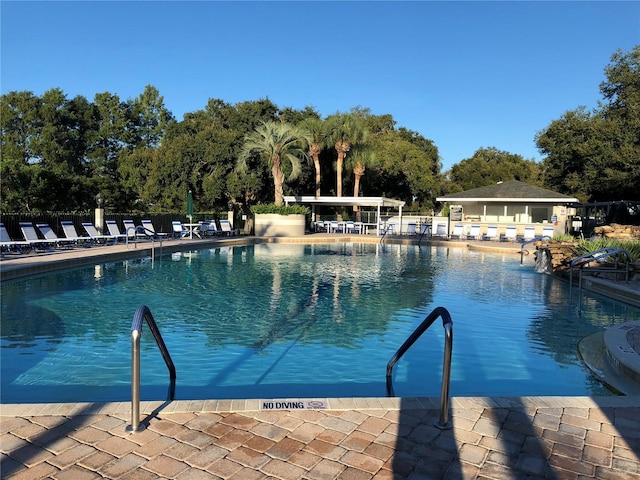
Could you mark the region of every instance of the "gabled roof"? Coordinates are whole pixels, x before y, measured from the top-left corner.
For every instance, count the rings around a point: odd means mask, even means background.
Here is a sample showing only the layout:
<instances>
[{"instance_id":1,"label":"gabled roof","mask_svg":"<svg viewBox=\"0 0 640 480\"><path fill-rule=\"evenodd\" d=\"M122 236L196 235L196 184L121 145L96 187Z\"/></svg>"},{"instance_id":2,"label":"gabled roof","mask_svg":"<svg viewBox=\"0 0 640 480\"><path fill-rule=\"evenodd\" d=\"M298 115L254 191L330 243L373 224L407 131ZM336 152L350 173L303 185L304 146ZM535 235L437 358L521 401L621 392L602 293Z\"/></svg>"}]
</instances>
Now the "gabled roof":
<instances>
[{"instance_id":1,"label":"gabled roof","mask_svg":"<svg viewBox=\"0 0 640 480\"><path fill-rule=\"evenodd\" d=\"M456 202L503 202L507 201L512 202L516 201L520 202L541 203L579 203L578 199L536 186L526 184L519 181L514 180L446 195L436 198L437 201Z\"/></svg>"}]
</instances>

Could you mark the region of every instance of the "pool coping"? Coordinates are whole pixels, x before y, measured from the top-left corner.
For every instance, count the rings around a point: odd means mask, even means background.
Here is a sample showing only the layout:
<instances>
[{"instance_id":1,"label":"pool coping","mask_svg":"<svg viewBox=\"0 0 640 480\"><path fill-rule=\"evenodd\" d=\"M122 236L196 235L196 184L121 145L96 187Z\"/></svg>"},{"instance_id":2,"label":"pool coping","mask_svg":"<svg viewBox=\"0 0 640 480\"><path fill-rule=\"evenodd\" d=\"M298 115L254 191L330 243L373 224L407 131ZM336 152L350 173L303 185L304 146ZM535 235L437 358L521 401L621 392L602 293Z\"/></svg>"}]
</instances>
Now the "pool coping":
<instances>
[{"instance_id":1,"label":"pool coping","mask_svg":"<svg viewBox=\"0 0 640 480\"><path fill-rule=\"evenodd\" d=\"M451 397L449 407L454 413L456 409L483 408L607 408L640 407L640 395L614 395L610 396L553 396ZM29 416L122 415L132 413L131 402L78 402L71 403L0 404L0 417ZM139 410L141 415L189 413L246 412L256 412L265 410L259 404L267 399L219 399L210 400L141 401ZM440 399L435 397L343 397L339 398L326 398L328 407L316 410L340 411L355 410L436 410L440 408ZM269 399L267 400L296 401L305 402L308 398ZM275 410L292 410L290 407ZM315 410L311 407L304 410Z\"/></svg>"}]
</instances>

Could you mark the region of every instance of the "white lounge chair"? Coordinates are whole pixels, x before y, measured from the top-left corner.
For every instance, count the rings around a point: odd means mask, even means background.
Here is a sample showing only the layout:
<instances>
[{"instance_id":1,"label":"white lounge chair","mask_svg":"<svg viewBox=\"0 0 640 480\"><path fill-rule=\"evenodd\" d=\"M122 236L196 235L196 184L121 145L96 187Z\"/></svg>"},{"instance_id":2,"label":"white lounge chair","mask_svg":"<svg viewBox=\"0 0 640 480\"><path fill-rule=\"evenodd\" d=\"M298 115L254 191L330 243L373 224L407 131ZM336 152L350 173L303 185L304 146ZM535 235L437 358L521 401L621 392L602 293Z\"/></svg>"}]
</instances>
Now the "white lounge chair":
<instances>
[{"instance_id":1,"label":"white lounge chair","mask_svg":"<svg viewBox=\"0 0 640 480\"><path fill-rule=\"evenodd\" d=\"M181 222L176 220L177 221L172 221L172 237L175 238L183 238L189 234L188 229L184 228Z\"/></svg>"},{"instance_id":2,"label":"white lounge chair","mask_svg":"<svg viewBox=\"0 0 640 480\"><path fill-rule=\"evenodd\" d=\"M486 234L483 236L483 240L496 240L498 237L498 226L496 225L488 225Z\"/></svg>"},{"instance_id":3,"label":"white lounge chair","mask_svg":"<svg viewBox=\"0 0 640 480\"><path fill-rule=\"evenodd\" d=\"M454 238L461 239L463 235L463 231L464 227L462 224L455 224L452 232L450 236L450 238Z\"/></svg>"},{"instance_id":4,"label":"white lounge chair","mask_svg":"<svg viewBox=\"0 0 640 480\"><path fill-rule=\"evenodd\" d=\"M542 235L550 238L553 239L554 235L554 227L550 226L548 227L543 227L542 234Z\"/></svg>"},{"instance_id":5,"label":"white lounge chair","mask_svg":"<svg viewBox=\"0 0 640 480\"><path fill-rule=\"evenodd\" d=\"M72 221L60 221L61 225L63 229L66 239L80 246L89 247L93 245L95 241L89 237L85 237L78 234Z\"/></svg>"},{"instance_id":6,"label":"white lounge chair","mask_svg":"<svg viewBox=\"0 0 640 480\"><path fill-rule=\"evenodd\" d=\"M3 223L0 223L0 250L4 252L11 253L22 253L26 250L30 250L31 246L30 242L26 241L16 241L12 240L5 227Z\"/></svg>"},{"instance_id":7,"label":"white lounge chair","mask_svg":"<svg viewBox=\"0 0 640 480\"><path fill-rule=\"evenodd\" d=\"M61 238L54 232L48 224L44 223L37 223L36 226L43 236L47 240L54 242L55 246L59 248L72 248L76 241L75 239Z\"/></svg>"},{"instance_id":8,"label":"white lounge chair","mask_svg":"<svg viewBox=\"0 0 640 480\"><path fill-rule=\"evenodd\" d=\"M517 228L514 226L507 226L506 229L505 234L503 238L504 241L508 241L515 242L515 241L517 237Z\"/></svg>"},{"instance_id":9,"label":"white lounge chair","mask_svg":"<svg viewBox=\"0 0 640 480\"><path fill-rule=\"evenodd\" d=\"M167 233L163 233L157 232L151 220L142 220L141 222L146 234L150 237L160 239L165 239L170 235Z\"/></svg>"},{"instance_id":10,"label":"white lounge chair","mask_svg":"<svg viewBox=\"0 0 640 480\"><path fill-rule=\"evenodd\" d=\"M83 222L82 225L88 236L96 243L102 243L106 245L111 244L117 243L117 237L113 235L102 235L92 223L88 222Z\"/></svg>"},{"instance_id":11,"label":"white lounge chair","mask_svg":"<svg viewBox=\"0 0 640 480\"><path fill-rule=\"evenodd\" d=\"M228 219L221 219L220 222L220 228L223 234L228 234L226 235L232 236L236 235L236 231L233 227L231 223Z\"/></svg>"},{"instance_id":12,"label":"white lounge chair","mask_svg":"<svg viewBox=\"0 0 640 480\"><path fill-rule=\"evenodd\" d=\"M524 232L523 241L526 242L534 239L535 237L535 227L525 227Z\"/></svg>"},{"instance_id":13,"label":"white lounge chair","mask_svg":"<svg viewBox=\"0 0 640 480\"><path fill-rule=\"evenodd\" d=\"M51 251L58 246L58 241L50 239L42 239L38 236L37 232L32 223L28 222L19 222L20 228L26 241L30 244L32 248L47 251Z\"/></svg>"},{"instance_id":14,"label":"white lounge chair","mask_svg":"<svg viewBox=\"0 0 640 480\"><path fill-rule=\"evenodd\" d=\"M127 219L128 220L123 220L123 224L125 229L125 234L128 239L147 239L151 237L142 232L142 228L135 225L134 221Z\"/></svg>"},{"instance_id":15,"label":"white lounge chair","mask_svg":"<svg viewBox=\"0 0 640 480\"><path fill-rule=\"evenodd\" d=\"M112 235L116 240L116 242L120 240L126 240L127 235L121 233L118 226L116 221L114 220L106 220L105 222L110 235Z\"/></svg>"},{"instance_id":16,"label":"white lounge chair","mask_svg":"<svg viewBox=\"0 0 640 480\"><path fill-rule=\"evenodd\" d=\"M478 224L473 224L475 225L471 225L469 232L466 239L479 240L482 238L481 233L481 226Z\"/></svg>"}]
</instances>

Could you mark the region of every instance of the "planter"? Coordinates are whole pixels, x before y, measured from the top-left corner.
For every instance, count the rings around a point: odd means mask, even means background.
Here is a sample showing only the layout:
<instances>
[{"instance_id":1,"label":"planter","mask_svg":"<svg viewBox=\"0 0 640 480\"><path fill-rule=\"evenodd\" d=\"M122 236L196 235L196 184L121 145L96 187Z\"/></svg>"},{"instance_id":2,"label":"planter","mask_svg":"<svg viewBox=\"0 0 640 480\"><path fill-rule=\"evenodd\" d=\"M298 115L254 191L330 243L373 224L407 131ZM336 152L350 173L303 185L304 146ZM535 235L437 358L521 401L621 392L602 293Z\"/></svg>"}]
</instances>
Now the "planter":
<instances>
[{"instance_id":1,"label":"planter","mask_svg":"<svg viewBox=\"0 0 640 480\"><path fill-rule=\"evenodd\" d=\"M270 236L268 237L278 236L288 237L295 236L303 236L305 233L306 216L302 214L284 215L274 214L255 214L255 236Z\"/></svg>"}]
</instances>

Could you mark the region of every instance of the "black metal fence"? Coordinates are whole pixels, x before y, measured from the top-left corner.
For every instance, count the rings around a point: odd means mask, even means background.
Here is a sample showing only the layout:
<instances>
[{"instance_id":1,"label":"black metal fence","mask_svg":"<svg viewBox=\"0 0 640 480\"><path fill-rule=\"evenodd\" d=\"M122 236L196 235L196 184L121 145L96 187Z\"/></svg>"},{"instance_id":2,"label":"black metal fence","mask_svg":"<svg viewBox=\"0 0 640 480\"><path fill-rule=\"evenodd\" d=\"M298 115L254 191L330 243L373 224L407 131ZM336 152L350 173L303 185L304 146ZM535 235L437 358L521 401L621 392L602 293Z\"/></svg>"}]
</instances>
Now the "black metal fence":
<instances>
[{"instance_id":1,"label":"black metal fence","mask_svg":"<svg viewBox=\"0 0 640 480\"><path fill-rule=\"evenodd\" d=\"M105 226L96 225L94 214L87 211L87 213L52 213L34 214L26 213L16 214L12 213L0 215L1 220L12 240L20 240L24 238L19 225L20 222L41 223L47 223L59 237L65 237L60 221L72 221L78 234L82 236L87 235L81 223L88 222L93 223L96 227L100 227L106 232ZM169 214L165 213L155 214L106 213L103 220L115 220L121 232L127 231L123 225L123 220L133 220L136 225L141 225L141 219L151 220L157 232L162 233L172 233L172 221L178 220L187 224L189 220L186 214ZM200 213L194 217L194 221L209 219L227 218L227 212L222 213Z\"/></svg>"}]
</instances>

